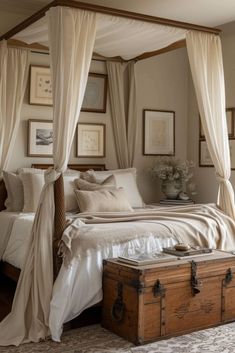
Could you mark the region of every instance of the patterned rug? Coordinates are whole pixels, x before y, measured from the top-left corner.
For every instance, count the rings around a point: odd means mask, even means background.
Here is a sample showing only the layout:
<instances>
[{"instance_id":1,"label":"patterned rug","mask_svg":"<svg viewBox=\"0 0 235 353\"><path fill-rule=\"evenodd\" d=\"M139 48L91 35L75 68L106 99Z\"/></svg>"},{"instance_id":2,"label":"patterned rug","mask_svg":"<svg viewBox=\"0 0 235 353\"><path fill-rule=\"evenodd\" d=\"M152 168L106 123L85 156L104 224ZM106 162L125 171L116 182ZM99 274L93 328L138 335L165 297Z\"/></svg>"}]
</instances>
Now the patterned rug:
<instances>
[{"instance_id":1,"label":"patterned rug","mask_svg":"<svg viewBox=\"0 0 235 353\"><path fill-rule=\"evenodd\" d=\"M137 347L104 329L100 325L89 326L69 331L63 335L61 344L49 340L36 344L24 344L17 348L13 347L0 347L0 353L44 353L48 352L55 353L209 353L213 352L220 353L235 353L235 323L232 323L214 328L196 332L194 333L161 341L146 345Z\"/></svg>"}]
</instances>

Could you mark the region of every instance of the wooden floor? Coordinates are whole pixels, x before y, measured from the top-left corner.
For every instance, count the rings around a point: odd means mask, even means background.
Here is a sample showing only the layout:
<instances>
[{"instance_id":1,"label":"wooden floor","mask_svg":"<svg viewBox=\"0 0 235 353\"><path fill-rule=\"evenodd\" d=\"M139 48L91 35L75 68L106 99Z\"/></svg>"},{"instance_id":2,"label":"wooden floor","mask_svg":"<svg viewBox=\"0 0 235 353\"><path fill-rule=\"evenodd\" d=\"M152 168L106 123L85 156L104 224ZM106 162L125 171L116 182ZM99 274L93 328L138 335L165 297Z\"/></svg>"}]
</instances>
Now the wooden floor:
<instances>
[{"instance_id":1,"label":"wooden floor","mask_svg":"<svg viewBox=\"0 0 235 353\"><path fill-rule=\"evenodd\" d=\"M4 276L0 274L0 321L10 312L13 299L16 286L16 285L12 280L8 279Z\"/></svg>"}]
</instances>

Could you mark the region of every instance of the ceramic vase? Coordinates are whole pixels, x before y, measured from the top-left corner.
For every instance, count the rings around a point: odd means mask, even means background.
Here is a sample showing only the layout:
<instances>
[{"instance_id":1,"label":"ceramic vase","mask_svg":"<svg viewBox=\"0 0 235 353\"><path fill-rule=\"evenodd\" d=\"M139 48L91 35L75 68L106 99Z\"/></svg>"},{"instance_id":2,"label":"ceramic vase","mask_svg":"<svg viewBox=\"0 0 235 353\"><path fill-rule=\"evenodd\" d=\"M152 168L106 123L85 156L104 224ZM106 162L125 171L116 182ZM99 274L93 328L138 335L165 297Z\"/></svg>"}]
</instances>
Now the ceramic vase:
<instances>
[{"instance_id":1,"label":"ceramic vase","mask_svg":"<svg viewBox=\"0 0 235 353\"><path fill-rule=\"evenodd\" d=\"M162 182L161 189L162 191L165 195L167 199L176 199L181 191L182 191L182 181L180 180L172 180L174 181L167 180L163 180Z\"/></svg>"}]
</instances>

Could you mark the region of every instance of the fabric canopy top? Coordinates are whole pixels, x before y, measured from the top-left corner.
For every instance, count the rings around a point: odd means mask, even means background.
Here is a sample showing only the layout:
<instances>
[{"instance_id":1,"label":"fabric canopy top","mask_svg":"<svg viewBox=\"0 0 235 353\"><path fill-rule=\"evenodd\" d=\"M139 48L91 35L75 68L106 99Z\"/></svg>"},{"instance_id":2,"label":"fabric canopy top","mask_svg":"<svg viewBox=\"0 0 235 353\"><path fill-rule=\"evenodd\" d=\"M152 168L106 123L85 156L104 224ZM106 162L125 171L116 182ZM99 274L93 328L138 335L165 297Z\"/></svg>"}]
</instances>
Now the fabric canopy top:
<instances>
[{"instance_id":1,"label":"fabric canopy top","mask_svg":"<svg viewBox=\"0 0 235 353\"><path fill-rule=\"evenodd\" d=\"M126 60L132 59L144 53L158 50L178 41L185 39L186 37L187 30L179 28L130 19L98 13L96 15L96 36L94 48L94 53L107 57L112 57L119 56ZM38 43L47 46L49 45L48 36L48 24L45 16L39 20L20 32L11 38L14 39L19 40L27 44Z\"/></svg>"}]
</instances>

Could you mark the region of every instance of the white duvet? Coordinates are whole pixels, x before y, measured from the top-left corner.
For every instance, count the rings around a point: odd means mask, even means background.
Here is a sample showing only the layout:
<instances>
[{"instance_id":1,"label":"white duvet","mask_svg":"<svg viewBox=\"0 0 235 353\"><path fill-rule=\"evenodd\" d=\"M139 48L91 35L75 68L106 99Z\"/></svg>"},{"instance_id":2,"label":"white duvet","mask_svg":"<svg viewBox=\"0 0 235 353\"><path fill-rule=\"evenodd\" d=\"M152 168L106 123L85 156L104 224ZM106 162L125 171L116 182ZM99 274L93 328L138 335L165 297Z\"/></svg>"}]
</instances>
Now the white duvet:
<instances>
[{"instance_id":1,"label":"white duvet","mask_svg":"<svg viewBox=\"0 0 235 353\"><path fill-rule=\"evenodd\" d=\"M62 331L63 323L69 321L77 316L84 310L102 300L102 260L106 258L115 257L129 253L148 252L159 250L164 246L169 246L176 243L176 239L172 236L166 237L161 237L161 225L158 224L158 237L151 236L150 231L148 239L137 239L125 243L121 245L114 245L96 249L91 249L88 255L81 259L74 259L69 267L62 265L61 269L54 285L53 294L51 302L50 317L50 328L53 340L59 341ZM34 214L6 212L0 212L0 222L1 226L0 231L0 258L20 269L23 267L24 260L27 255L27 248L29 243L30 233L33 224ZM116 232L120 234L125 233L133 226L133 222L124 222L115 224L84 225L83 232L95 232L100 235L109 234ZM149 222L135 222L135 229L137 233L150 227L152 232L153 224Z\"/></svg>"}]
</instances>

